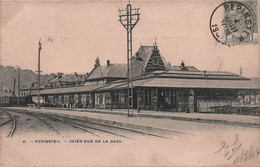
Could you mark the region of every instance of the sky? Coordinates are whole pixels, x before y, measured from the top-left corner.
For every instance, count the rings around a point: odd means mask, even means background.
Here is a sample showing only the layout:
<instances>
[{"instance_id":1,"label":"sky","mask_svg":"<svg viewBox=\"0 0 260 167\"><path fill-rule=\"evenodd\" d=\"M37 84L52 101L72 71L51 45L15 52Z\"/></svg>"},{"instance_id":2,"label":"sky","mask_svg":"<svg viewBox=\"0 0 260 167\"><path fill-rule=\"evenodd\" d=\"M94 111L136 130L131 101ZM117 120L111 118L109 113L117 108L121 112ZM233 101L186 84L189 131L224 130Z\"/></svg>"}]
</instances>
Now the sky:
<instances>
[{"instance_id":1,"label":"sky","mask_svg":"<svg viewBox=\"0 0 260 167\"><path fill-rule=\"evenodd\" d=\"M107 0L105 1L79 1L75 2L69 1L32 1L14 2L1 1L0 4L0 64L5 66L9 65L14 66L18 66L24 69L28 69L37 70L38 48L38 42L40 38L42 42L41 59L41 70L44 73L55 73L59 72L68 73L85 73L90 72L93 68L96 57L100 57L101 65L105 65L108 58L111 63L126 63L126 31L118 20L118 9L126 7L128 1ZM140 8L141 18L133 31L133 54L135 54L141 45L153 45L155 38L159 49L162 56L173 65L180 65L183 59L185 65L194 66L200 70L217 71L220 66L220 71L227 71L238 74L241 66L243 70L242 75L246 77L257 77L260 75L259 62L259 45L243 45L229 46L223 45L216 41L210 31L209 25L210 17L213 11L222 1L216 0L195 0L191 0L181 1L177 0L157 1L149 0L151 1L131 1L132 7L136 7Z\"/></svg>"}]
</instances>

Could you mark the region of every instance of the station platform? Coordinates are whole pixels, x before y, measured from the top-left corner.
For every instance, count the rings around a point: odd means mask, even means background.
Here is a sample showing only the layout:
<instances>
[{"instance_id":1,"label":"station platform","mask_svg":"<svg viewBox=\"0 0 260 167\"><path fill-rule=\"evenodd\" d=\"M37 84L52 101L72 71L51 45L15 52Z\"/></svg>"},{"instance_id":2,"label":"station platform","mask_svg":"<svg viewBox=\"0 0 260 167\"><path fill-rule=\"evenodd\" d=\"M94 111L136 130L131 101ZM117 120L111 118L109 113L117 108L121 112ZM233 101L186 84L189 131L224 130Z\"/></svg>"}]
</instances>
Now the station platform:
<instances>
[{"instance_id":1,"label":"station platform","mask_svg":"<svg viewBox=\"0 0 260 167\"><path fill-rule=\"evenodd\" d=\"M131 111L130 114L130 118L128 115L128 110L126 109L109 110L101 109L93 109L71 108L42 108L38 109L33 107L10 107L9 109L40 113L47 113L53 115L57 115L72 118L80 119L86 121L91 121L95 122L104 123L110 125L139 130L156 133L174 134L178 133L193 134L199 134L203 131L206 131L218 129L225 129L231 127L238 126L242 128L260 128L260 117L256 116L246 115L238 115L218 114L206 113L208 114L198 113L187 113L165 112L161 111L157 112L155 111L141 110L138 114L138 110L133 110L133 116ZM232 126L225 126L230 125Z\"/></svg>"}]
</instances>

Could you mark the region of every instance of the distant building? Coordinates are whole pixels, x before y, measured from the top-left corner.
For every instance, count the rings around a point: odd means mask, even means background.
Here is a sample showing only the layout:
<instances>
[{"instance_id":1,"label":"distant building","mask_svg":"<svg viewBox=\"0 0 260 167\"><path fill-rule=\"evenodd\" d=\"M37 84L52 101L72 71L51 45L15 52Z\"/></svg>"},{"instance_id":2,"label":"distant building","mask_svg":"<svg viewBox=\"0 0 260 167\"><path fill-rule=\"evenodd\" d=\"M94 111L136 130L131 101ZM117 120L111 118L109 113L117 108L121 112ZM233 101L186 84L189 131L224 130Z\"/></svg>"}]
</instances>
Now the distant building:
<instances>
[{"instance_id":1,"label":"distant building","mask_svg":"<svg viewBox=\"0 0 260 167\"><path fill-rule=\"evenodd\" d=\"M26 87L22 87L20 90L20 96L23 97L32 96L36 96L38 91L38 82L35 82L31 83L31 85ZM44 86L42 86L41 85L40 90L42 90L47 87Z\"/></svg>"},{"instance_id":2,"label":"distant building","mask_svg":"<svg viewBox=\"0 0 260 167\"><path fill-rule=\"evenodd\" d=\"M127 65L125 64L111 64L109 59L108 61L107 59L107 64L102 66L100 66L99 58L97 58L95 62L94 68L92 70L88 75L87 73L87 77L85 82L84 85L94 85L110 83L110 82L127 78Z\"/></svg>"},{"instance_id":3,"label":"distant building","mask_svg":"<svg viewBox=\"0 0 260 167\"><path fill-rule=\"evenodd\" d=\"M6 87L5 87L3 83L0 83L0 97L9 97L13 95L13 92Z\"/></svg>"},{"instance_id":4,"label":"distant building","mask_svg":"<svg viewBox=\"0 0 260 167\"><path fill-rule=\"evenodd\" d=\"M84 83L85 76L83 75L79 75L76 73L75 73L71 75L65 75L62 73L57 73L59 74L55 75L53 80L50 80L47 86L48 87L66 87L68 86L79 85Z\"/></svg>"}]
</instances>

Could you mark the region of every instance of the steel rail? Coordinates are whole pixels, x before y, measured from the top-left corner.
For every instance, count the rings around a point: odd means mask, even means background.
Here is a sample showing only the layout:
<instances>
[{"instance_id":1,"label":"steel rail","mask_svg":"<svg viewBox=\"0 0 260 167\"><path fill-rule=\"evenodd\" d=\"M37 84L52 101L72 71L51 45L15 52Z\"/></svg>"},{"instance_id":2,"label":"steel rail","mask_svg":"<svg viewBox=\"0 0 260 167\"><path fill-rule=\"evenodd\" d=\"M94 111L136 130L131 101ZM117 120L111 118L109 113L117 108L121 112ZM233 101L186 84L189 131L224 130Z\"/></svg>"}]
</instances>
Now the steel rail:
<instances>
[{"instance_id":1,"label":"steel rail","mask_svg":"<svg viewBox=\"0 0 260 167\"><path fill-rule=\"evenodd\" d=\"M28 113L23 113L11 110L13 111L10 112L15 112L16 113L28 115L32 117L34 117L40 120L49 126L53 129L60 135L63 137L65 136L56 128L52 125L46 121L36 116L31 113L26 112Z\"/></svg>"},{"instance_id":2,"label":"steel rail","mask_svg":"<svg viewBox=\"0 0 260 167\"><path fill-rule=\"evenodd\" d=\"M80 124L73 122L69 121L67 122L77 126L91 129L103 132L117 136L118 136L131 139L132 138L123 135L117 134L116 133L101 129L92 127L85 125ZM51 118L55 118L55 116L50 116ZM68 119L70 118L66 118L64 119ZM63 118L65 117L60 117L62 118ZM61 116L57 116L59 117ZM57 117L56 119L58 119ZM70 120L72 120L71 118Z\"/></svg>"},{"instance_id":3,"label":"steel rail","mask_svg":"<svg viewBox=\"0 0 260 167\"><path fill-rule=\"evenodd\" d=\"M68 124L72 126L87 132L95 136L100 137L100 136L95 134L95 133L88 130L73 123L68 121L64 121L59 119L52 116L46 115L40 115L44 117L49 117L49 118L57 120L66 124ZM37 115L39 115L38 113Z\"/></svg>"},{"instance_id":4,"label":"steel rail","mask_svg":"<svg viewBox=\"0 0 260 167\"><path fill-rule=\"evenodd\" d=\"M172 140L172 138L167 138L169 137L162 136L155 134L145 132L131 129L127 128L119 127L111 125L99 123L90 121L87 121L87 123L90 123L96 125L94 124L107 127L112 127L112 128L124 130L132 132L141 134L151 136L157 137L161 138L168 139ZM75 120L76 119L66 118L67 119ZM63 118L65 117L59 116L57 116ZM75 121L79 121L81 120L77 120ZM91 128L90 126L89 128Z\"/></svg>"},{"instance_id":5,"label":"steel rail","mask_svg":"<svg viewBox=\"0 0 260 167\"><path fill-rule=\"evenodd\" d=\"M10 118L10 119L5 122L4 121L1 125L0 123L0 126L2 126L6 124L11 121L12 121L12 118Z\"/></svg>"},{"instance_id":6,"label":"steel rail","mask_svg":"<svg viewBox=\"0 0 260 167\"><path fill-rule=\"evenodd\" d=\"M48 125L53 129L60 135L63 137L65 136L56 128L52 125L46 121L37 116L34 116L36 115L26 113L26 114L36 118L40 120Z\"/></svg>"},{"instance_id":7,"label":"steel rail","mask_svg":"<svg viewBox=\"0 0 260 167\"><path fill-rule=\"evenodd\" d=\"M97 124L103 126L111 127L114 128L128 131L137 133L145 135L157 137L162 138L169 139L173 140L170 138L154 134L141 131L131 129L127 128L119 127L111 125L99 123L90 121L88 121L88 123Z\"/></svg>"},{"instance_id":8,"label":"steel rail","mask_svg":"<svg viewBox=\"0 0 260 167\"><path fill-rule=\"evenodd\" d=\"M6 111L5 110L6 114L7 112L8 114L11 118L10 120L13 120L13 123L12 128L9 132L7 136L8 137L12 137L16 128L16 119L14 115ZM8 120L8 122L9 122L9 121Z\"/></svg>"},{"instance_id":9,"label":"steel rail","mask_svg":"<svg viewBox=\"0 0 260 167\"><path fill-rule=\"evenodd\" d=\"M85 125L78 124L73 122L70 122L78 126L84 127L87 128L92 129L103 132L117 136L125 138L127 138L131 139L131 138L124 135L116 134L116 133L101 129L92 127Z\"/></svg>"},{"instance_id":10,"label":"steel rail","mask_svg":"<svg viewBox=\"0 0 260 167\"><path fill-rule=\"evenodd\" d=\"M37 113L38 117L40 114L40 116L52 118L60 121L66 123L70 124L70 125L81 129L88 132L94 135L95 135L94 133L85 129L86 128L87 128L103 132L108 133L113 135L131 139L131 138L124 135L117 134L113 132L97 128L92 127L85 125L79 124L71 121L78 121L83 122L83 121L65 117L56 115L56 116L39 113ZM151 133L149 133L141 131L131 129L127 128L120 127L106 124L89 121L83 123L88 123L96 125L99 125L105 127L111 127L111 128L123 130L136 133L145 135L150 136L167 139L172 140L172 138L167 137ZM20 114L26 114L32 116L36 114L28 113L22 113ZM66 122L59 119L60 118L70 120L70 121L66 121ZM57 130L56 128L49 124L50 123L45 122L46 123L51 126L56 130ZM44 120L37 118L39 119L44 122Z\"/></svg>"}]
</instances>

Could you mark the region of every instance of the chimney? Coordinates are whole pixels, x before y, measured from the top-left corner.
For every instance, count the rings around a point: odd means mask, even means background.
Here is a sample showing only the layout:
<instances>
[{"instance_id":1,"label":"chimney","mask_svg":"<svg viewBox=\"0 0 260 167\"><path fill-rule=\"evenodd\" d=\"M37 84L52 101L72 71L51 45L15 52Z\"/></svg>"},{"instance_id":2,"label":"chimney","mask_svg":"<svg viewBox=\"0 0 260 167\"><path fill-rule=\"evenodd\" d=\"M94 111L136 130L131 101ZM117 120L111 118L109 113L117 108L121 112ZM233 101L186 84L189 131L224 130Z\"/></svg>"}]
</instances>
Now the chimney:
<instances>
[{"instance_id":1,"label":"chimney","mask_svg":"<svg viewBox=\"0 0 260 167\"><path fill-rule=\"evenodd\" d=\"M154 50L154 52L157 52L158 50L157 42L156 41L156 37L155 37Z\"/></svg>"},{"instance_id":2,"label":"chimney","mask_svg":"<svg viewBox=\"0 0 260 167\"><path fill-rule=\"evenodd\" d=\"M58 72L57 75L56 79L57 78L58 79L62 78L63 74L64 73Z\"/></svg>"},{"instance_id":3,"label":"chimney","mask_svg":"<svg viewBox=\"0 0 260 167\"><path fill-rule=\"evenodd\" d=\"M100 66L100 61L98 56L95 61L95 65L94 66L95 68L99 66Z\"/></svg>"},{"instance_id":4,"label":"chimney","mask_svg":"<svg viewBox=\"0 0 260 167\"><path fill-rule=\"evenodd\" d=\"M89 73L86 73L86 77L90 76L89 75Z\"/></svg>"},{"instance_id":5,"label":"chimney","mask_svg":"<svg viewBox=\"0 0 260 167\"><path fill-rule=\"evenodd\" d=\"M85 75L83 75L82 78L82 83L86 82L85 81Z\"/></svg>"},{"instance_id":6,"label":"chimney","mask_svg":"<svg viewBox=\"0 0 260 167\"><path fill-rule=\"evenodd\" d=\"M77 85L78 83L78 75L75 71L74 76L74 80Z\"/></svg>"},{"instance_id":7,"label":"chimney","mask_svg":"<svg viewBox=\"0 0 260 167\"><path fill-rule=\"evenodd\" d=\"M203 73L203 77L206 77L206 70L204 70Z\"/></svg>"},{"instance_id":8,"label":"chimney","mask_svg":"<svg viewBox=\"0 0 260 167\"><path fill-rule=\"evenodd\" d=\"M139 52L136 52L136 56L138 59L139 55Z\"/></svg>"},{"instance_id":9,"label":"chimney","mask_svg":"<svg viewBox=\"0 0 260 167\"><path fill-rule=\"evenodd\" d=\"M107 66L108 68L110 64L110 60L107 60Z\"/></svg>"},{"instance_id":10,"label":"chimney","mask_svg":"<svg viewBox=\"0 0 260 167\"><path fill-rule=\"evenodd\" d=\"M183 59L181 65L181 70L184 70L185 66L185 62L184 64Z\"/></svg>"}]
</instances>

